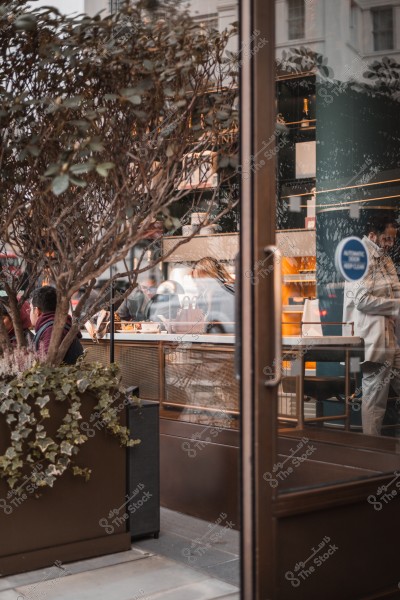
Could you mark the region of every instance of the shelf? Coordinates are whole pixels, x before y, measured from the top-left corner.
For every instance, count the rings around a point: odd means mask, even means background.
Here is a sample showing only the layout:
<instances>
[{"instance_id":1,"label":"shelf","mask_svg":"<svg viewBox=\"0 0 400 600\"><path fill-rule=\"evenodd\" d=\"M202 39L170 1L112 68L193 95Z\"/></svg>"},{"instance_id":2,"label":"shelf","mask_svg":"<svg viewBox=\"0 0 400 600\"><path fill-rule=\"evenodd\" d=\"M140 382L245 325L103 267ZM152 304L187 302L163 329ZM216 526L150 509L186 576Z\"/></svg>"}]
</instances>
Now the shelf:
<instances>
[{"instance_id":1,"label":"shelf","mask_svg":"<svg viewBox=\"0 0 400 600\"><path fill-rule=\"evenodd\" d=\"M285 275L283 277L283 282L286 283L316 283L316 278L314 274L314 276L308 275L301 276L301 274L295 273L297 274Z\"/></svg>"},{"instance_id":2,"label":"shelf","mask_svg":"<svg viewBox=\"0 0 400 600\"><path fill-rule=\"evenodd\" d=\"M276 230L276 233L285 233L306 232L316 232L316 229L314 228L298 228L296 229L284 229Z\"/></svg>"},{"instance_id":3,"label":"shelf","mask_svg":"<svg viewBox=\"0 0 400 600\"><path fill-rule=\"evenodd\" d=\"M303 311L304 305L301 305L303 308L299 309L299 305L284 305L282 309L282 312L285 313L297 313L302 314L303 312Z\"/></svg>"}]
</instances>

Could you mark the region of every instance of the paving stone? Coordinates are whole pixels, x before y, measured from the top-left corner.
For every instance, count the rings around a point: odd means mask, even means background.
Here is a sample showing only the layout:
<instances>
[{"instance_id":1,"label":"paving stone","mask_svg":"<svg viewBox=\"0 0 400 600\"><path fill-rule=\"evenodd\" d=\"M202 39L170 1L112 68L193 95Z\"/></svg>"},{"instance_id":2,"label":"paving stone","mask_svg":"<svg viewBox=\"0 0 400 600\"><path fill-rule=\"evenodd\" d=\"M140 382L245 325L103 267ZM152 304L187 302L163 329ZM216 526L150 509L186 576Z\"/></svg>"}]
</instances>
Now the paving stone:
<instances>
[{"instance_id":1,"label":"paving stone","mask_svg":"<svg viewBox=\"0 0 400 600\"><path fill-rule=\"evenodd\" d=\"M210 565L203 568L203 571L210 574L212 576L222 580L235 586L240 588L240 562L239 558L216 565Z\"/></svg>"},{"instance_id":2,"label":"paving stone","mask_svg":"<svg viewBox=\"0 0 400 600\"><path fill-rule=\"evenodd\" d=\"M170 600L204 600L223 599L230 598L233 594L226 595L227 591L227 584L220 582L217 583L215 579L209 579L200 582L184 586L145 597L143 600ZM135 598L134 598L131 600L140 600Z\"/></svg>"},{"instance_id":3,"label":"paving stone","mask_svg":"<svg viewBox=\"0 0 400 600\"><path fill-rule=\"evenodd\" d=\"M161 531L166 532L171 532L186 536L191 540L202 535L215 524L206 521L163 508L161 510ZM224 530L224 539L226 543L231 545L230 551L238 555L240 552L240 532L234 529L228 528ZM223 518L223 524L230 520L228 514L225 520ZM217 525L216 530L218 531L225 528Z\"/></svg>"},{"instance_id":4,"label":"paving stone","mask_svg":"<svg viewBox=\"0 0 400 600\"><path fill-rule=\"evenodd\" d=\"M108 566L136 560L140 560L149 556L149 551L133 548L132 550L102 556L75 562L62 564L68 574L75 574ZM4 580L0 578L0 590L18 587L24 585L28 585L45 580L52 579L62 573L54 566L17 575L9 576ZM2 585L3 581L7 582L6 586Z\"/></svg>"},{"instance_id":5,"label":"paving stone","mask_svg":"<svg viewBox=\"0 0 400 600\"><path fill-rule=\"evenodd\" d=\"M13 590L8 590L0 592L0 600L24 600L21 596L17 591Z\"/></svg>"},{"instance_id":6,"label":"paving stone","mask_svg":"<svg viewBox=\"0 0 400 600\"><path fill-rule=\"evenodd\" d=\"M143 550L145 549L158 555L161 555L181 563L188 567L201 568L210 565L214 565L237 559L237 556L228 552L220 545L213 543L209 537L198 538L198 544L192 540L175 533L160 533L159 540L144 540L135 545Z\"/></svg>"},{"instance_id":7,"label":"paving stone","mask_svg":"<svg viewBox=\"0 0 400 600\"><path fill-rule=\"evenodd\" d=\"M6 578L0 578L0 591L1 591L13 588L14 586L13 582L10 579Z\"/></svg>"},{"instance_id":8,"label":"paving stone","mask_svg":"<svg viewBox=\"0 0 400 600\"><path fill-rule=\"evenodd\" d=\"M153 556L139 560L67 576L27 586L20 586L15 590L20 594L26 596L27 600L31 597L39 598L44 597L49 600L128 600L144 598L163 597L168 593L171 599L177 600L177 592L183 588L194 591L192 596L180 596L186 600L190 598L205 599L217 598L236 591L235 587L207 576L199 572L162 557ZM1 594L9 594L10 590L0 594L0 600L15 600L17 596L3 597Z\"/></svg>"},{"instance_id":9,"label":"paving stone","mask_svg":"<svg viewBox=\"0 0 400 600\"><path fill-rule=\"evenodd\" d=\"M159 539L149 538L134 543L131 550L63 565L65 572L54 566L44 569L0 579L0 600L49 600L210 600L214 598L220 600L239 600L239 533L189 516L162 509L161 516L161 533ZM192 541L201 538L204 551L200 555L188 554ZM218 534L218 540L209 538L211 526L213 535Z\"/></svg>"},{"instance_id":10,"label":"paving stone","mask_svg":"<svg viewBox=\"0 0 400 600\"><path fill-rule=\"evenodd\" d=\"M161 509L161 530L159 539L146 539L135 542L133 547L161 555L193 568L198 569L228 583L239 585L240 577L240 565L239 561L240 547L240 536L239 532L198 519L166 509ZM196 540L200 540L200 544L193 543Z\"/></svg>"}]
</instances>

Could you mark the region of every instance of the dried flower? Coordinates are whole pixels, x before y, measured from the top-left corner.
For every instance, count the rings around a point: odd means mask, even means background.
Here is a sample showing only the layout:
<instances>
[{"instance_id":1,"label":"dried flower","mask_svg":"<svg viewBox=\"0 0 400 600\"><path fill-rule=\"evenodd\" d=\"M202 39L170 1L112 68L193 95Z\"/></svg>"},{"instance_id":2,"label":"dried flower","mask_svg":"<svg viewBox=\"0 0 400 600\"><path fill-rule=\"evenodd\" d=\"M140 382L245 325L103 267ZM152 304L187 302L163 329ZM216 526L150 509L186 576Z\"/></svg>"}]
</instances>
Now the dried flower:
<instances>
[{"instance_id":1,"label":"dried flower","mask_svg":"<svg viewBox=\"0 0 400 600\"><path fill-rule=\"evenodd\" d=\"M22 374L30 369L36 364L45 362L45 354L42 352L37 352L31 347L14 347L5 349L0 357L0 380L10 380L16 378L21 378Z\"/></svg>"}]
</instances>

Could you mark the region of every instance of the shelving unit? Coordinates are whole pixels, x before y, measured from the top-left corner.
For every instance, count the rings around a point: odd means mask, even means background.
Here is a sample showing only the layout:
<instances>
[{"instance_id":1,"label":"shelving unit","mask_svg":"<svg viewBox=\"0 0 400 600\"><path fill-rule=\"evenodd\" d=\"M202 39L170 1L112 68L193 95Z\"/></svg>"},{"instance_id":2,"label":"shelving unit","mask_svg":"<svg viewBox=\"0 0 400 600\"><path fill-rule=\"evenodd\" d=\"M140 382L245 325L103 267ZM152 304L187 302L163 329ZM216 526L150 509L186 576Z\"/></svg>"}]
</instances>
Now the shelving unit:
<instances>
[{"instance_id":1,"label":"shelving unit","mask_svg":"<svg viewBox=\"0 0 400 600\"><path fill-rule=\"evenodd\" d=\"M310 215L311 206L307 201L312 199L315 186L315 174L316 130L317 124L315 108L316 104L316 86L315 75L309 73L295 74L278 78L276 85L278 122L277 126L278 136L277 143L279 150L277 158L278 168L278 200L277 223L279 229L305 228L305 218ZM293 197L300 198L300 206L294 209L291 203ZM304 115L304 107L305 103L309 114Z\"/></svg>"}]
</instances>

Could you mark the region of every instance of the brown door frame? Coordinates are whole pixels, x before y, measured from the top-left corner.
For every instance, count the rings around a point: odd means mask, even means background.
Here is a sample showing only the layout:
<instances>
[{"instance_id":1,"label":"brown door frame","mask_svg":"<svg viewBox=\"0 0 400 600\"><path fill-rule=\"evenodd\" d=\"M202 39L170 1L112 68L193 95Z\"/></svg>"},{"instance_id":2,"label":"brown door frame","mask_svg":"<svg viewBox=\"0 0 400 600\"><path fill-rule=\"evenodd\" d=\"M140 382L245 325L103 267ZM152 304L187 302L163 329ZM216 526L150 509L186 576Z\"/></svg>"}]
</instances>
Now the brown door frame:
<instances>
[{"instance_id":1,"label":"brown door frame","mask_svg":"<svg viewBox=\"0 0 400 600\"><path fill-rule=\"evenodd\" d=\"M242 565L241 582L242 598L249 600L270 598L275 585L275 529L273 513L274 490L264 484L263 473L272 470L276 446L276 432L267 431L267 426L276 423L276 402L277 388L265 386L264 368L274 364L275 353L273 315L280 307L274 307L274 277L263 270L258 261L264 261L264 269L271 264L272 256L266 257L265 248L275 242L275 161L272 153L269 158L264 156L264 143L268 143L268 151L273 150L275 131L275 0L242 0L240 13L241 107L241 162L242 168L241 215L241 278L242 296L241 303L242 343L241 380L242 408L242 479L241 483L242 513L242 530L241 547ZM268 40L263 46L253 53L255 46L252 36L257 30L257 40ZM251 274L254 270L261 276L254 279Z\"/></svg>"}]
</instances>

